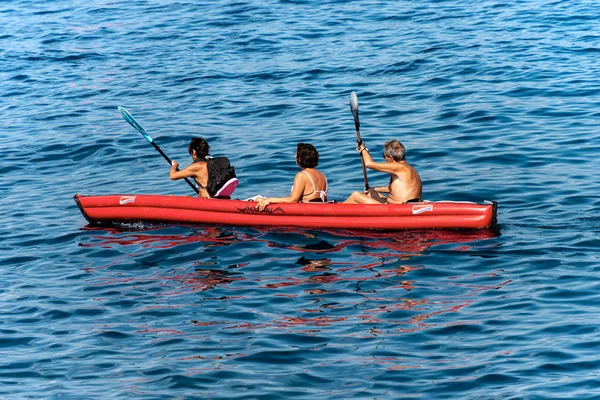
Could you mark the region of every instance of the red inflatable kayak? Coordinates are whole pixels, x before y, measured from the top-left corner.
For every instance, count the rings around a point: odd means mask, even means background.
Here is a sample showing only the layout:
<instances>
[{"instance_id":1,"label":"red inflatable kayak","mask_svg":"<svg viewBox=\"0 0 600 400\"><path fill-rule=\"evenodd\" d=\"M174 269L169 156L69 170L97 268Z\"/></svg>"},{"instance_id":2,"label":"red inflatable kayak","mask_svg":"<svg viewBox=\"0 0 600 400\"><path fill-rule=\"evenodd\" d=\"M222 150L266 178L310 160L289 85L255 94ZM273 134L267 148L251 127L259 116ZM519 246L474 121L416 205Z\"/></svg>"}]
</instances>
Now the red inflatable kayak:
<instances>
[{"instance_id":1,"label":"red inflatable kayak","mask_svg":"<svg viewBox=\"0 0 600 400\"><path fill-rule=\"evenodd\" d=\"M289 226L306 228L363 229L398 230L403 229L481 229L495 226L497 218L497 202L480 204L469 202L425 202L394 205L390 204L374 205L353 205L338 203L313 203L271 204L263 212L257 211L255 201L205 199L196 197L152 195L141 194L135 195L113 195L87 196L76 194L74 199L86 219L93 225L108 225L139 222L250 226Z\"/></svg>"}]
</instances>

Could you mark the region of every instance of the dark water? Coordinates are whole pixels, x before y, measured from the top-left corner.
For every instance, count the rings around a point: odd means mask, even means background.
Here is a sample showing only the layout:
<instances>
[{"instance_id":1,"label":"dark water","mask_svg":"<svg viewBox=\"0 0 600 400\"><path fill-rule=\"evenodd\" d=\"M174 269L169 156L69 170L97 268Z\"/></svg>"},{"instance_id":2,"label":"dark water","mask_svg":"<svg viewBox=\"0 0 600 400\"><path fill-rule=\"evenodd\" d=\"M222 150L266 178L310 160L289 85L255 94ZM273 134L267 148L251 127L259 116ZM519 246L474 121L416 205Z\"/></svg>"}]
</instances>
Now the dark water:
<instances>
[{"instance_id":1,"label":"dark water","mask_svg":"<svg viewBox=\"0 0 600 400\"><path fill-rule=\"evenodd\" d=\"M586 1L261 1L210 2L131 1L76 1L10 1L0 5L0 161L0 266L0 398L402 398L600 398L599 257L600 123L600 23L597 3ZM171 158L187 164L186 145L194 134L209 138L214 154L230 156L242 182L235 195L285 195L297 170L293 157L297 141L313 142L321 153L320 167L329 177L331 197L340 200L363 185L348 99L353 89L359 95L362 137L376 155L385 139L398 138L408 147L408 159L421 171L426 200L498 200L500 232L365 232L282 230L212 227L139 227L127 230L89 229L72 200L73 194L144 193L192 195L186 183L168 181L168 164L118 115L117 106L125 106ZM384 185L385 177L370 172L371 185Z\"/></svg>"}]
</instances>

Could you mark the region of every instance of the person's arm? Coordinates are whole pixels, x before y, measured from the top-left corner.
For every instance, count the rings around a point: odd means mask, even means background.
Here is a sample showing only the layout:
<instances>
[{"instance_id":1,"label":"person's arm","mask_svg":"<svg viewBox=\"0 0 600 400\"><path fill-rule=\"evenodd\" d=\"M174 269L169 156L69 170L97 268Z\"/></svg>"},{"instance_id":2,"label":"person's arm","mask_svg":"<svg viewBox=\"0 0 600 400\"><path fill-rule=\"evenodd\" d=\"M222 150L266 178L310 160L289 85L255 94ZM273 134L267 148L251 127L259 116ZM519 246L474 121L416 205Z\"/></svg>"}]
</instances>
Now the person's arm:
<instances>
[{"instance_id":1,"label":"person's arm","mask_svg":"<svg viewBox=\"0 0 600 400\"><path fill-rule=\"evenodd\" d=\"M366 167L372 168L372 164L378 164L374 162L369 152L364 143L363 141L361 144L357 146L357 151L360 153L364 163ZM389 193L389 186L384 186L386 187L370 188L370 190L374 190L380 193ZM369 191L365 191L365 194L368 194Z\"/></svg>"},{"instance_id":2,"label":"person's arm","mask_svg":"<svg viewBox=\"0 0 600 400\"><path fill-rule=\"evenodd\" d=\"M384 162L382 163L373 161L368 149L364 146L363 142L358 149L362 156L366 167L372 169L382 172L389 173L397 173L397 167L394 163L390 163Z\"/></svg>"},{"instance_id":3,"label":"person's arm","mask_svg":"<svg viewBox=\"0 0 600 400\"><path fill-rule=\"evenodd\" d=\"M199 187L198 197L211 197L205 187L198 180L207 182L208 178L208 171L206 167L202 169L202 165L195 163L190 164L190 165L182 170L177 171L178 165L177 161L172 161L171 167L170 171L169 176L171 180L176 180L190 177L194 179L194 183Z\"/></svg>"},{"instance_id":4,"label":"person's arm","mask_svg":"<svg viewBox=\"0 0 600 400\"><path fill-rule=\"evenodd\" d=\"M389 186L386 186L382 187L374 188L377 192L382 193L390 193L390 191Z\"/></svg>"},{"instance_id":5,"label":"person's arm","mask_svg":"<svg viewBox=\"0 0 600 400\"><path fill-rule=\"evenodd\" d=\"M192 177L194 174L189 171L191 167L188 167L183 170L178 170L179 164L174 160L172 161L171 162L171 166L169 176L171 180L176 180L189 177Z\"/></svg>"},{"instance_id":6,"label":"person's arm","mask_svg":"<svg viewBox=\"0 0 600 400\"><path fill-rule=\"evenodd\" d=\"M169 176L171 180L176 180L190 177L197 178L203 174L203 172L207 172L206 168L203 170L199 164L195 163L190 164L189 166L181 170L178 170L179 164L173 160L171 164L171 168L170 171Z\"/></svg>"},{"instance_id":7,"label":"person's arm","mask_svg":"<svg viewBox=\"0 0 600 400\"><path fill-rule=\"evenodd\" d=\"M296 203L300 201L302 197L305 187L305 183L303 178L302 173L298 173L295 178L294 181L293 189L290 195L285 197L278 197L264 198L259 200L256 207L262 212L269 204L276 203Z\"/></svg>"},{"instance_id":8,"label":"person's arm","mask_svg":"<svg viewBox=\"0 0 600 400\"><path fill-rule=\"evenodd\" d=\"M357 150L361 156L362 160L367 168L369 164L373 163L373 161L368 149L367 149L365 144L363 143L365 142L361 142L357 147Z\"/></svg>"}]
</instances>

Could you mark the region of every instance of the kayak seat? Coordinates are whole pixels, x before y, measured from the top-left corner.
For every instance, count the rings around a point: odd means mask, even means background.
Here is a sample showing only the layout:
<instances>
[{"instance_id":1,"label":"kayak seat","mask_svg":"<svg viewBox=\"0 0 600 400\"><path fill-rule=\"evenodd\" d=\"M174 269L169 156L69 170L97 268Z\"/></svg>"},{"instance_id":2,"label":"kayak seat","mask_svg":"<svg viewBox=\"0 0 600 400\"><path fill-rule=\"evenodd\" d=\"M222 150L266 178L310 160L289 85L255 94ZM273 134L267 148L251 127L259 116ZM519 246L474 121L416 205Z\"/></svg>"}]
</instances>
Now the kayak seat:
<instances>
[{"instance_id":1,"label":"kayak seat","mask_svg":"<svg viewBox=\"0 0 600 400\"><path fill-rule=\"evenodd\" d=\"M231 194L234 192L237 187L240 181L236 178L231 178L216 192L214 198L230 198Z\"/></svg>"}]
</instances>

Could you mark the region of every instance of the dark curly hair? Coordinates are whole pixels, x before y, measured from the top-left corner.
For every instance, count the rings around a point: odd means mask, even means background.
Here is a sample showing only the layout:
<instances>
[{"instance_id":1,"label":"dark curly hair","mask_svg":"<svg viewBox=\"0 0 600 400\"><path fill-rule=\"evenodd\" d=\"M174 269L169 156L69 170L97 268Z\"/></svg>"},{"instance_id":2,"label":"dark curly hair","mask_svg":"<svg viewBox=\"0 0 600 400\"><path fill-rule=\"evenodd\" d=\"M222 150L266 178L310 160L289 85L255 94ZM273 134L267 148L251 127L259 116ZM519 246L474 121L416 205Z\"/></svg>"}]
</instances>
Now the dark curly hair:
<instances>
[{"instance_id":1,"label":"dark curly hair","mask_svg":"<svg viewBox=\"0 0 600 400\"><path fill-rule=\"evenodd\" d=\"M318 165L319 157L319 153L313 145L305 143L298 143L297 148L296 159L299 166L303 168L313 168Z\"/></svg>"},{"instance_id":2,"label":"dark curly hair","mask_svg":"<svg viewBox=\"0 0 600 400\"><path fill-rule=\"evenodd\" d=\"M189 154L192 155L192 151L195 150L197 155L199 159L203 159L209 155L210 147L205 139L200 137L196 137L191 139L188 149Z\"/></svg>"}]
</instances>

